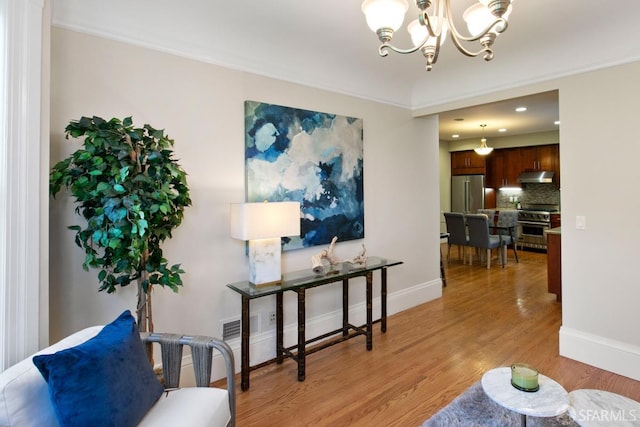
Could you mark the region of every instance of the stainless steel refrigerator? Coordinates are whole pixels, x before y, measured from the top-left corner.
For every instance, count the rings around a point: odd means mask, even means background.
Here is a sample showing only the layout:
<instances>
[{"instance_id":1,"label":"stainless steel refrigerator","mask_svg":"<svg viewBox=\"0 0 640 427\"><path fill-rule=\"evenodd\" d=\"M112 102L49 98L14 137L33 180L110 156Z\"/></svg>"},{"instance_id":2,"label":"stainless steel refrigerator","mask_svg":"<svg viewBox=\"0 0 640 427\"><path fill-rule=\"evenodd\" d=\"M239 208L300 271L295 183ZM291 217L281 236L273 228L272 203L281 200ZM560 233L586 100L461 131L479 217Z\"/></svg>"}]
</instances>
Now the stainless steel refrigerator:
<instances>
[{"instance_id":1,"label":"stainless steel refrigerator","mask_svg":"<svg viewBox=\"0 0 640 427\"><path fill-rule=\"evenodd\" d=\"M477 209L484 209L484 175L463 175L461 176L452 176L451 193L451 212L477 213Z\"/></svg>"}]
</instances>

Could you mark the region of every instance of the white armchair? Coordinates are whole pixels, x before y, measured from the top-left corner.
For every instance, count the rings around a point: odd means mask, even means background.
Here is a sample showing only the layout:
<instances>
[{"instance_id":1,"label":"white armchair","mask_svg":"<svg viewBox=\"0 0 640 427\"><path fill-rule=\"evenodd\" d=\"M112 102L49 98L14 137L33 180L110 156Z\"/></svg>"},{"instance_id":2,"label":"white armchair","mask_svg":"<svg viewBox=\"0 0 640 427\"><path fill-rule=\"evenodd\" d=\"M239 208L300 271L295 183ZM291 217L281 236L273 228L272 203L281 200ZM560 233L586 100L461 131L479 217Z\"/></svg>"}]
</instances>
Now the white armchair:
<instances>
[{"instance_id":1,"label":"white armchair","mask_svg":"<svg viewBox=\"0 0 640 427\"><path fill-rule=\"evenodd\" d=\"M143 333L141 337L148 349L152 343L159 343L161 347L164 387L169 391L160 398L138 426L143 427L151 427L184 425L193 426L209 426L226 425L230 427L235 427L235 405L234 358L231 348L223 341L208 336L183 336L174 334L160 333L147 334ZM227 390L209 388L212 362L212 349L218 350L223 356L226 369ZM196 386L204 389L186 388L179 389L183 345L188 345L191 349Z\"/></svg>"},{"instance_id":2,"label":"white armchair","mask_svg":"<svg viewBox=\"0 0 640 427\"><path fill-rule=\"evenodd\" d=\"M148 411L139 422L115 422L107 420L112 412L103 415L104 425L133 425L157 427L187 425L191 427L200 426L235 426L235 403L234 358L231 349L225 342L209 337L154 333L140 335L147 349L154 343L159 343L163 361L164 393L160 385L160 397L155 396ZM0 426L15 427L37 427L60 426L60 409L55 401L59 397L51 390L54 373L46 379L41 367L34 364L34 356L63 354L62 350L73 350L95 340L100 332L108 327L96 326L79 331L46 348L0 373ZM178 388L183 345L191 347L195 377L197 387ZM213 350L218 350L223 357L227 373L227 390L209 387ZM116 364L114 355L108 355L104 365L109 371ZM120 391L115 391L109 383L104 396L127 393ZM90 405L89 411L100 411L101 398ZM76 381L82 382L84 373L77 378L66 380L66 376L60 377L62 383ZM78 385L91 392L96 386L90 382ZM79 373L74 361L71 365L72 376ZM98 365L97 370L102 368L92 360L89 366ZM79 354L91 356L85 349ZM115 377L124 380L123 375L116 373ZM144 354L137 342L138 350ZM124 398L133 400L136 396ZM69 423L74 426L82 423Z\"/></svg>"}]
</instances>

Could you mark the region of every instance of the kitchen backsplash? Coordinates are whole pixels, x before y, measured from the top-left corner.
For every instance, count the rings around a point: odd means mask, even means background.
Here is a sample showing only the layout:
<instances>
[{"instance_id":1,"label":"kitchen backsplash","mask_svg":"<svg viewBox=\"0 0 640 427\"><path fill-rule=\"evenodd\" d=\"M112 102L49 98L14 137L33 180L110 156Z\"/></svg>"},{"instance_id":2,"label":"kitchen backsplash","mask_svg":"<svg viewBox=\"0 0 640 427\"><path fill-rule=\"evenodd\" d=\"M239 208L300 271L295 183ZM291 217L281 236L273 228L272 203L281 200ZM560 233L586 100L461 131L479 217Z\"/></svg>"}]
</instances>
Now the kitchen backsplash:
<instances>
[{"instance_id":1,"label":"kitchen backsplash","mask_svg":"<svg viewBox=\"0 0 640 427\"><path fill-rule=\"evenodd\" d=\"M510 201L510 198L516 197L523 207L532 204L539 204L560 205L560 191L552 184L525 184L522 191L516 192L509 190L498 190L496 202L498 208L514 208L514 202Z\"/></svg>"}]
</instances>

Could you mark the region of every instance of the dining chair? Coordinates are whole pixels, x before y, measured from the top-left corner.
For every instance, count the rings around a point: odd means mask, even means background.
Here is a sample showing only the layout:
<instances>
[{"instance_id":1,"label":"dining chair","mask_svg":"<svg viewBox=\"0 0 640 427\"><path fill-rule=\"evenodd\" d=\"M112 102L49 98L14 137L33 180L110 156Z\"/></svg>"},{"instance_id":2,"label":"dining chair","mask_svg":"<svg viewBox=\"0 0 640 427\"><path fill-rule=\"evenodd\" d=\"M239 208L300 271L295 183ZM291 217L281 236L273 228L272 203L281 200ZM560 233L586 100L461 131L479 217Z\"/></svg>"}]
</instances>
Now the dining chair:
<instances>
[{"instance_id":1,"label":"dining chair","mask_svg":"<svg viewBox=\"0 0 640 427\"><path fill-rule=\"evenodd\" d=\"M487 216L483 214L467 214L465 217L469 232L469 241L468 245L473 248L482 249L486 249L487 269L490 269L491 261L491 249L498 249L499 258L503 267L504 267L503 253L504 241L499 235L491 235L489 231L489 224ZM470 262L472 264L473 251L471 251Z\"/></svg>"},{"instance_id":2,"label":"dining chair","mask_svg":"<svg viewBox=\"0 0 640 427\"><path fill-rule=\"evenodd\" d=\"M498 214L497 222L493 234L499 235L501 234L505 243L505 248L512 244L515 260L518 262L517 244L519 239L518 220L518 210L501 210ZM506 262L506 252L503 260Z\"/></svg>"},{"instance_id":3,"label":"dining chair","mask_svg":"<svg viewBox=\"0 0 640 427\"><path fill-rule=\"evenodd\" d=\"M462 256L463 264L465 263L466 255L466 247L468 244L468 239L465 222L465 216L463 213L453 212L445 212L444 214L448 235L447 263L450 259L450 251L452 245L458 245L458 257L460 258L461 247L462 249Z\"/></svg>"},{"instance_id":4,"label":"dining chair","mask_svg":"<svg viewBox=\"0 0 640 427\"><path fill-rule=\"evenodd\" d=\"M477 212L479 214L483 214L487 215L489 224L490 226L494 224L495 222L495 218L496 210L494 209L478 209Z\"/></svg>"}]
</instances>

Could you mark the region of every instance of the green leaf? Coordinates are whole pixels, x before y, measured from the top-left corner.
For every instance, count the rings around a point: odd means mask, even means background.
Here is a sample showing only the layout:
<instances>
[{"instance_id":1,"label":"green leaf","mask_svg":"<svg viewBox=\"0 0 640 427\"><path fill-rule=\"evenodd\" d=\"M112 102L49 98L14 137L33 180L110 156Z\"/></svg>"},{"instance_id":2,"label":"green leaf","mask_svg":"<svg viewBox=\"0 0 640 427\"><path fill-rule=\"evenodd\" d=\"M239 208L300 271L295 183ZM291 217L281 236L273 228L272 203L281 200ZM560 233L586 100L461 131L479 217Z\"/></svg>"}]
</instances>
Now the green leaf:
<instances>
[{"instance_id":1,"label":"green leaf","mask_svg":"<svg viewBox=\"0 0 640 427\"><path fill-rule=\"evenodd\" d=\"M103 164L104 163L104 159L103 158L98 156L94 156L92 159L92 162L95 167L97 167Z\"/></svg>"},{"instance_id":2,"label":"green leaf","mask_svg":"<svg viewBox=\"0 0 640 427\"><path fill-rule=\"evenodd\" d=\"M114 190L119 193L123 193L126 192L125 188L120 184L115 184L113 187Z\"/></svg>"},{"instance_id":3,"label":"green leaf","mask_svg":"<svg viewBox=\"0 0 640 427\"><path fill-rule=\"evenodd\" d=\"M125 166L120 169L120 177L121 181L125 181L129 174L129 167L127 166Z\"/></svg>"},{"instance_id":4,"label":"green leaf","mask_svg":"<svg viewBox=\"0 0 640 427\"><path fill-rule=\"evenodd\" d=\"M96 191L103 193L107 192L111 189L111 185L105 182L100 182L97 184Z\"/></svg>"},{"instance_id":5,"label":"green leaf","mask_svg":"<svg viewBox=\"0 0 640 427\"><path fill-rule=\"evenodd\" d=\"M92 156L92 154L90 152L86 151L81 151L77 157L78 160L83 161L90 159Z\"/></svg>"},{"instance_id":6,"label":"green leaf","mask_svg":"<svg viewBox=\"0 0 640 427\"><path fill-rule=\"evenodd\" d=\"M148 228L148 224L146 220L145 219L141 219L137 221L138 229L138 233L140 236L144 236L145 234L146 229Z\"/></svg>"}]
</instances>

